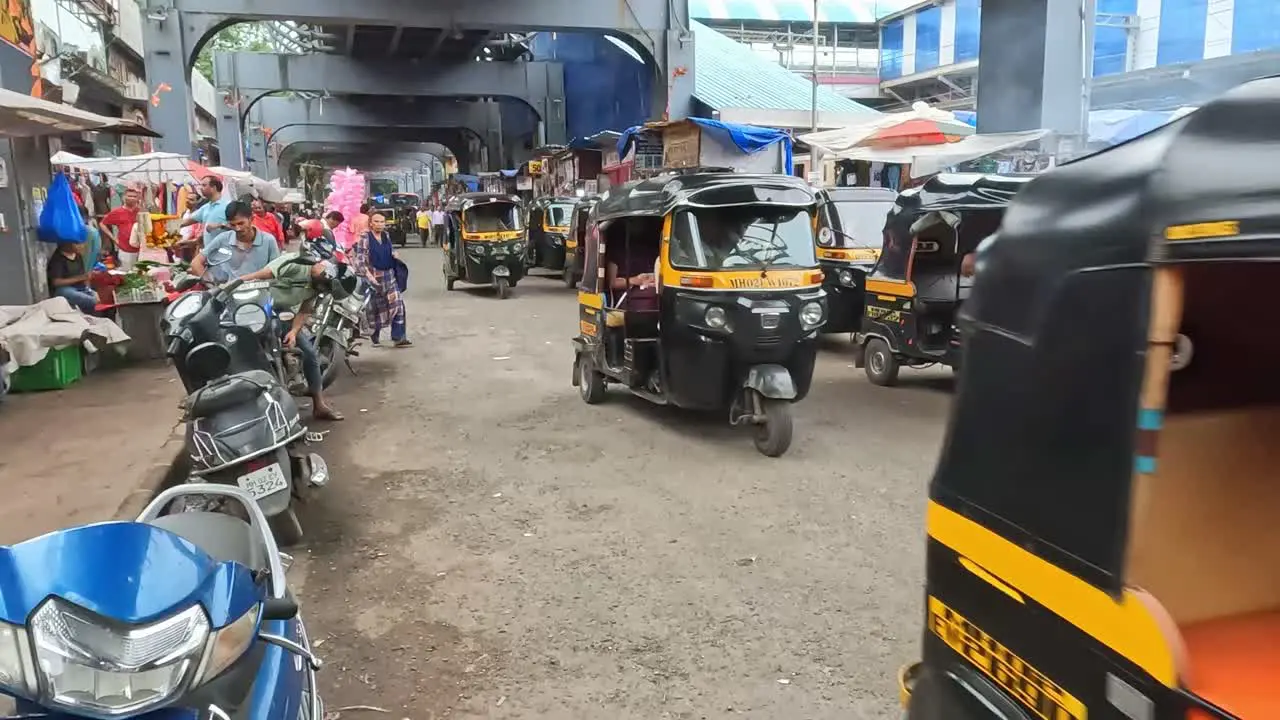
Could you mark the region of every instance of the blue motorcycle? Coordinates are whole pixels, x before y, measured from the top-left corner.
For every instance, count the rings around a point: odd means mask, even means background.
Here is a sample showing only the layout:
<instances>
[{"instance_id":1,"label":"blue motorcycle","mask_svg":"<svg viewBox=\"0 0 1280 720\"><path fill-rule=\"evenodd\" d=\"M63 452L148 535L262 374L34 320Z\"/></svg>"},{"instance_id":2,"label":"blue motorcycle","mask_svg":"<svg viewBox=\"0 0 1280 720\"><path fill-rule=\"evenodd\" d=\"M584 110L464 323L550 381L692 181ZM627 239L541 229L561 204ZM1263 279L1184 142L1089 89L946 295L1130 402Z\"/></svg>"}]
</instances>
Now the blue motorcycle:
<instances>
[{"instance_id":1,"label":"blue motorcycle","mask_svg":"<svg viewBox=\"0 0 1280 720\"><path fill-rule=\"evenodd\" d=\"M200 484L176 486L161 493L134 522L108 522L62 530L0 549L0 692L15 697L19 717L163 720L323 720L324 712L315 681L321 662L313 653L294 598L286 586L286 570L292 559L280 552L261 510L248 492L230 485ZM170 504L194 496L216 496L249 520L223 513L191 512L161 515Z\"/></svg>"}]
</instances>

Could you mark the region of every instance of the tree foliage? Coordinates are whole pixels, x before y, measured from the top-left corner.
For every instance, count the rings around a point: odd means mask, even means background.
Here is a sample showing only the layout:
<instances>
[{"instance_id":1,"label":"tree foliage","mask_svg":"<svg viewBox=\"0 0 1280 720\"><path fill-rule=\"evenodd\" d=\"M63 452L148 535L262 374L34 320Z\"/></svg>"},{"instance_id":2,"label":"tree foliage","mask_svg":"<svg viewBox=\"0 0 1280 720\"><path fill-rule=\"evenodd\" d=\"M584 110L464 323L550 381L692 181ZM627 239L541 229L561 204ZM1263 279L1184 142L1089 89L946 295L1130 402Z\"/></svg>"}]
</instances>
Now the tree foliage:
<instances>
[{"instance_id":1,"label":"tree foliage","mask_svg":"<svg viewBox=\"0 0 1280 720\"><path fill-rule=\"evenodd\" d=\"M206 44L198 55L194 64L195 70L211 81L213 80L213 53L218 52L278 52L277 47L268 28L263 23L240 23L223 29Z\"/></svg>"}]
</instances>

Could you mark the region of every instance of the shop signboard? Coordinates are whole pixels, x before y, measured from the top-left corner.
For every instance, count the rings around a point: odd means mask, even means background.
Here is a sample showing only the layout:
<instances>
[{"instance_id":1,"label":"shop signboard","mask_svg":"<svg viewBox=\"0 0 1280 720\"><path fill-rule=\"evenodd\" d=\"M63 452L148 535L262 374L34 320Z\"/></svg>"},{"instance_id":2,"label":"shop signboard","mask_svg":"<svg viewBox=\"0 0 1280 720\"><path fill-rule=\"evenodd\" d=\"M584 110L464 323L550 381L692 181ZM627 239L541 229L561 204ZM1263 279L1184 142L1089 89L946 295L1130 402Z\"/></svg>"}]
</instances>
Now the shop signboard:
<instances>
[{"instance_id":1,"label":"shop signboard","mask_svg":"<svg viewBox=\"0 0 1280 720\"><path fill-rule=\"evenodd\" d=\"M663 144L662 137L656 133L648 132L641 132L635 136L635 145L634 168L647 170L652 169L661 169L663 160Z\"/></svg>"},{"instance_id":2,"label":"shop signboard","mask_svg":"<svg viewBox=\"0 0 1280 720\"><path fill-rule=\"evenodd\" d=\"M544 174L544 160L528 160L528 171L530 175L540 175Z\"/></svg>"},{"instance_id":3,"label":"shop signboard","mask_svg":"<svg viewBox=\"0 0 1280 720\"><path fill-rule=\"evenodd\" d=\"M677 169L698 167L700 163L701 137L700 127L689 121L668 126L663 132L663 167Z\"/></svg>"}]
</instances>

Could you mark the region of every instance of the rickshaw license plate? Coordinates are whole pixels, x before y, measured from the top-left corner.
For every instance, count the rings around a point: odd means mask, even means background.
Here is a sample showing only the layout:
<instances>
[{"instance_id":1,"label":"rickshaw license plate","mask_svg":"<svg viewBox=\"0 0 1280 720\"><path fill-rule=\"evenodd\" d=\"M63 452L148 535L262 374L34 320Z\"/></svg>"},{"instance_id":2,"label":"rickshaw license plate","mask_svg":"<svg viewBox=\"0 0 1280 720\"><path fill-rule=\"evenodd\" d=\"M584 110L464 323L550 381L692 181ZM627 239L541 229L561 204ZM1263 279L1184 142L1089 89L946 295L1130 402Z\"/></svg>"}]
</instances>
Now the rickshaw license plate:
<instances>
[{"instance_id":1,"label":"rickshaw license plate","mask_svg":"<svg viewBox=\"0 0 1280 720\"><path fill-rule=\"evenodd\" d=\"M255 500L263 498L276 492L288 489L289 485L288 479L284 475L278 462L240 476L237 480L238 486L248 492Z\"/></svg>"}]
</instances>

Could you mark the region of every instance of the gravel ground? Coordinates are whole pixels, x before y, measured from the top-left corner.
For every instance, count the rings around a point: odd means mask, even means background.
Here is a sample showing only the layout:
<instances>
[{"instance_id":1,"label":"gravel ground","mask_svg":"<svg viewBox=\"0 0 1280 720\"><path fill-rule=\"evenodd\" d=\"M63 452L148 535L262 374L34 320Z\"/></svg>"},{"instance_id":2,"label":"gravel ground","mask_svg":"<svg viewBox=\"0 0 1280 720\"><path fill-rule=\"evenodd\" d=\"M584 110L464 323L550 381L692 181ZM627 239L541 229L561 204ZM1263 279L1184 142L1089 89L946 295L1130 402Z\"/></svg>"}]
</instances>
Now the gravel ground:
<instances>
[{"instance_id":1,"label":"gravel ground","mask_svg":"<svg viewBox=\"0 0 1280 720\"><path fill-rule=\"evenodd\" d=\"M555 279L529 278L504 302L482 289L443 290L438 250L403 249L413 273L407 300L413 349L368 348L354 362L360 375L339 377L333 399L348 416L323 443L335 480L303 513L310 539L295 571L309 624L327 663L321 682L330 709L347 718L501 718L654 720L660 718L856 719L897 717L895 671L916 654L921 624L924 489L936 459L950 395L949 373L905 371L901 388L877 389L849 364L846 344L833 340L822 352L812 394L796 408L796 440L788 455L775 461L757 454L746 431L730 429L724 420L653 406L613 389L603 405L587 407L570 384L576 298Z\"/></svg>"}]
</instances>

